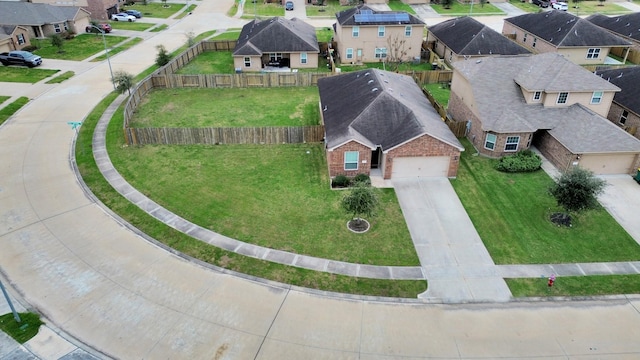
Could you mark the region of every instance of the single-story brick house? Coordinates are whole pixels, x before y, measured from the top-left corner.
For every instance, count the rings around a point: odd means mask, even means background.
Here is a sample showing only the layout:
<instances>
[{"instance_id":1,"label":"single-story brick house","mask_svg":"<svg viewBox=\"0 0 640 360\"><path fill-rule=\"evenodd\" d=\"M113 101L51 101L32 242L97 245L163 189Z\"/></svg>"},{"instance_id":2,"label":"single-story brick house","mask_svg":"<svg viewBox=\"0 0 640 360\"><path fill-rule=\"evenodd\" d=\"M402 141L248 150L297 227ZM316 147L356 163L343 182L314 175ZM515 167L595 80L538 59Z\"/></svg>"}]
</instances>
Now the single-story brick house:
<instances>
[{"instance_id":1,"label":"single-story brick house","mask_svg":"<svg viewBox=\"0 0 640 360\"><path fill-rule=\"evenodd\" d=\"M516 57L489 57L472 61L455 62L448 111L454 120L467 122L467 136L480 154L496 158L535 146L560 170L564 171L573 166L580 166L599 174L630 174L640 165L640 141L621 129L606 118L615 94L621 89L554 52L536 55Z\"/></svg>"},{"instance_id":2,"label":"single-story brick house","mask_svg":"<svg viewBox=\"0 0 640 360\"><path fill-rule=\"evenodd\" d=\"M465 150L462 145L444 122L412 78L405 75L374 69L368 69L319 79L320 108L322 122L325 128L325 143L329 173L332 178L338 175L354 176L361 173L371 175L374 171L385 179L422 176L429 177L436 176L455 177L458 169L460 152Z\"/></svg>"},{"instance_id":3,"label":"single-story brick house","mask_svg":"<svg viewBox=\"0 0 640 360\"><path fill-rule=\"evenodd\" d=\"M233 52L234 66L237 71L261 71L267 67L308 68L317 68L320 50L314 27L297 18L287 19L280 17L276 17L264 20L254 19L243 27Z\"/></svg>"},{"instance_id":4,"label":"single-story brick house","mask_svg":"<svg viewBox=\"0 0 640 360\"><path fill-rule=\"evenodd\" d=\"M639 139L640 139L640 66L622 68L609 70L596 71L595 74L610 82L622 90L615 94L610 111L606 117L611 121Z\"/></svg>"}]
</instances>

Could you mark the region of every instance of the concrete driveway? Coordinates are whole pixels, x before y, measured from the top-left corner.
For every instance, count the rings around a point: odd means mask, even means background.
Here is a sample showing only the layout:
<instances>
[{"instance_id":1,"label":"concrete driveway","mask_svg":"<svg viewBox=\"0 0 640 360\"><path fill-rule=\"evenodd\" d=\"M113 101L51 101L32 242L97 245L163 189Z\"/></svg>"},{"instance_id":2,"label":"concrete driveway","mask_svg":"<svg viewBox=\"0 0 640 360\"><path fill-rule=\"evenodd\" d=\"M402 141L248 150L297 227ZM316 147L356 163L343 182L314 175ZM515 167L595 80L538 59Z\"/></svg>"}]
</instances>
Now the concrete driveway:
<instances>
[{"instance_id":1,"label":"concrete driveway","mask_svg":"<svg viewBox=\"0 0 640 360\"><path fill-rule=\"evenodd\" d=\"M456 194L448 178L415 178L393 179L393 184L417 253L429 284L427 291L418 297L425 299L436 298L446 302L508 301L511 297L511 293L484 245Z\"/></svg>"},{"instance_id":2,"label":"concrete driveway","mask_svg":"<svg viewBox=\"0 0 640 360\"><path fill-rule=\"evenodd\" d=\"M609 175L600 177L607 182L604 193L599 197L599 201L626 231L640 244L640 221L638 221L640 214L640 186L630 175Z\"/></svg>"}]
</instances>

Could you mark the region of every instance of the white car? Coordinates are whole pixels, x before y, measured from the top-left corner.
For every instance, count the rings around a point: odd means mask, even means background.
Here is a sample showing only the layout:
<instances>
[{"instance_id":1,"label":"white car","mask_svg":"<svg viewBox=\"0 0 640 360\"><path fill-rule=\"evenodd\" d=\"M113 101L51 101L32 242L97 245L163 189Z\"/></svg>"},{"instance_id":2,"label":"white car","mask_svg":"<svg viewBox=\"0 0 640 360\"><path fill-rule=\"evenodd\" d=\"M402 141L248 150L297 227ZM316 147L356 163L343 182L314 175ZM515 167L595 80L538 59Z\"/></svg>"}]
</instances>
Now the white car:
<instances>
[{"instance_id":1,"label":"white car","mask_svg":"<svg viewBox=\"0 0 640 360\"><path fill-rule=\"evenodd\" d=\"M557 2L552 4L552 8L557 10L566 11L568 10L568 6L566 2Z\"/></svg>"},{"instance_id":2,"label":"white car","mask_svg":"<svg viewBox=\"0 0 640 360\"><path fill-rule=\"evenodd\" d=\"M124 13L118 13L116 14L112 14L111 16L111 20L116 21L125 21L132 22L136 21L136 17L135 16Z\"/></svg>"}]
</instances>

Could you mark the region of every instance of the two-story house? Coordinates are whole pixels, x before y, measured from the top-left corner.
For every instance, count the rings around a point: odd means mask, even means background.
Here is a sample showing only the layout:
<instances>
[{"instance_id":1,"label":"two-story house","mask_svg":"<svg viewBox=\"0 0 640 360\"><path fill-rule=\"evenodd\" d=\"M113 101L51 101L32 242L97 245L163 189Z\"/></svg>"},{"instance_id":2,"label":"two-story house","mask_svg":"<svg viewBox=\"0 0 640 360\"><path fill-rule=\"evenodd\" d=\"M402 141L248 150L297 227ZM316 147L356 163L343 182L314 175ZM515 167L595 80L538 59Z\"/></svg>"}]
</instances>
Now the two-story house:
<instances>
[{"instance_id":1,"label":"two-story house","mask_svg":"<svg viewBox=\"0 0 640 360\"><path fill-rule=\"evenodd\" d=\"M640 64L640 12L634 12L634 13L610 17L600 14L595 14L588 17L585 19L588 21L607 30L620 37L631 42L632 44L631 48L626 53L623 49L617 48L613 48L611 52L615 55L637 64Z\"/></svg>"},{"instance_id":2,"label":"two-story house","mask_svg":"<svg viewBox=\"0 0 640 360\"><path fill-rule=\"evenodd\" d=\"M629 174L640 165L640 141L606 119L613 99L620 88L555 53L547 53L537 55L516 57L488 57L480 59L455 62L448 111L455 120L467 122L467 136L480 154L496 158L535 146L562 172L572 166L580 166L599 174Z\"/></svg>"},{"instance_id":3,"label":"two-story house","mask_svg":"<svg viewBox=\"0 0 640 360\"><path fill-rule=\"evenodd\" d=\"M410 61L420 57L423 38L424 22L413 15L405 12L389 11L377 11L365 5L360 6L336 13L337 22L334 24L335 40L337 44L337 51L341 63L356 64L389 60L396 61Z\"/></svg>"},{"instance_id":4,"label":"two-story house","mask_svg":"<svg viewBox=\"0 0 640 360\"><path fill-rule=\"evenodd\" d=\"M508 18L504 20L502 33L534 53L545 53L552 52L560 54L574 63L581 65L596 65L604 63L612 48L619 48L626 49L630 47L631 43L585 20L564 11L556 10L526 14Z\"/></svg>"},{"instance_id":5,"label":"two-story house","mask_svg":"<svg viewBox=\"0 0 640 360\"><path fill-rule=\"evenodd\" d=\"M640 66L633 66L616 69L597 71L595 74L619 87L621 91L615 94L611 108L607 116L608 119L639 139L640 137Z\"/></svg>"}]
</instances>

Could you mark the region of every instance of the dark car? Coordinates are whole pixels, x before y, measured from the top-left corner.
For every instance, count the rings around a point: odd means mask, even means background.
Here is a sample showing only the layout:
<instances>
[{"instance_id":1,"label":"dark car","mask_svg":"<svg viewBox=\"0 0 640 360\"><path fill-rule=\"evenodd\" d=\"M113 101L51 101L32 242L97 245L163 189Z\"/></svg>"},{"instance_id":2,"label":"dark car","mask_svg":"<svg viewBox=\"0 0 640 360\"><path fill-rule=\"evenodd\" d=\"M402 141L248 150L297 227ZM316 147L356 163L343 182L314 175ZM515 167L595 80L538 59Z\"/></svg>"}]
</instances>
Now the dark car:
<instances>
[{"instance_id":1,"label":"dark car","mask_svg":"<svg viewBox=\"0 0 640 360\"><path fill-rule=\"evenodd\" d=\"M130 10L125 10L124 13L134 16L137 18L142 18L142 16L143 16L141 12L137 10L132 9Z\"/></svg>"},{"instance_id":2,"label":"dark car","mask_svg":"<svg viewBox=\"0 0 640 360\"><path fill-rule=\"evenodd\" d=\"M100 33L100 30L104 31L105 33L109 33L113 30L112 29L111 25L107 23L100 23L102 24L97 24L93 26L91 25L87 25L85 29L86 32L89 33L93 32L94 33Z\"/></svg>"},{"instance_id":3,"label":"dark car","mask_svg":"<svg viewBox=\"0 0 640 360\"><path fill-rule=\"evenodd\" d=\"M532 0L532 3L539 6L540 7L545 8L549 7L550 3L550 1L548 0Z\"/></svg>"},{"instance_id":4,"label":"dark car","mask_svg":"<svg viewBox=\"0 0 640 360\"><path fill-rule=\"evenodd\" d=\"M20 65L24 66L33 67L40 65L42 62L42 58L39 56L26 51L15 50L17 51L13 51L0 53L0 61L4 66L15 65Z\"/></svg>"},{"instance_id":5,"label":"dark car","mask_svg":"<svg viewBox=\"0 0 640 360\"><path fill-rule=\"evenodd\" d=\"M290 11L294 10L294 5L293 1L287 1L285 4L285 9L286 11Z\"/></svg>"}]
</instances>

